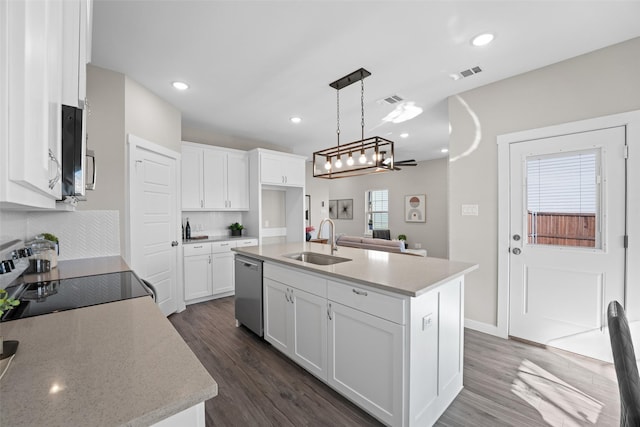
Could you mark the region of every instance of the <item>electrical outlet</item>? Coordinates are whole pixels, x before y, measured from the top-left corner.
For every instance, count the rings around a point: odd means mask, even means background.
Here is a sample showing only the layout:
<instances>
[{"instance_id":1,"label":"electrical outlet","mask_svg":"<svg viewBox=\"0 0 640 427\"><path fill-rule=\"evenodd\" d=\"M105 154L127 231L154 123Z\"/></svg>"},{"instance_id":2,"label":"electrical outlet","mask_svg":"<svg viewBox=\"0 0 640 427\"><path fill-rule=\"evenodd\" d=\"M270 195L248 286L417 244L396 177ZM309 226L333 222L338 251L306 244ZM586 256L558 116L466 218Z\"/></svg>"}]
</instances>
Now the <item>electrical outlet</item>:
<instances>
[{"instance_id":1,"label":"electrical outlet","mask_svg":"<svg viewBox=\"0 0 640 427\"><path fill-rule=\"evenodd\" d=\"M461 215L464 216L478 216L479 214L479 208L477 204L472 205L470 204L465 204L461 205Z\"/></svg>"},{"instance_id":2,"label":"electrical outlet","mask_svg":"<svg viewBox=\"0 0 640 427\"><path fill-rule=\"evenodd\" d=\"M415 249L421 249L422 247L421 243L415 243L414 246Z\"/></svg>"},{"instance_id":3,"label":"electrical outlet","mask_svg":"<svg viewBox=\"0 0 640 427\"><path fill-rule=\"evenodd\" d=\"M427 314L429 315L424 316L422 320L422 329L425 330L433 325L433 315L431 314Z\"/></svg>"}]
</instances>

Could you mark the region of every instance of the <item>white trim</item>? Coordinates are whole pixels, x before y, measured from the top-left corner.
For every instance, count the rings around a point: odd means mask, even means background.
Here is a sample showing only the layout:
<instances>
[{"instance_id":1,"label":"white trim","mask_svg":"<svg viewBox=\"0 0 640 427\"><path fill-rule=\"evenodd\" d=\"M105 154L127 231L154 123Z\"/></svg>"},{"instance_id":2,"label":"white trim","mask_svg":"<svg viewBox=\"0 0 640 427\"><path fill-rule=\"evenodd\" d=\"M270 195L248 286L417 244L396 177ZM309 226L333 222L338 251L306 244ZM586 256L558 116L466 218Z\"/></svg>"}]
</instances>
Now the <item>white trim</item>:
<instances>
[{"instance_id":1,"label":"white trim","mask_svg":"<svg viewBox=\"0 0 640 427\"><path fill-rule=\"evenodd\" d=\"M135 206L133 196L135 192L134 183L131 179L135 166L135 152L138 147L175 160L176 164L176 216L175 233L173 237L179 244L176 253L176 264L177 268L176 275L176 300L177 312L183 311L186 307L184 301L183 270L183 255L182 240L177 231L181 226L181 153L128 133L127 138L128 151L127 149L125 162L128 166L125 170L125 185L128 190L128 194L125 200L125 210L124 221L125 233L124 258L131 268L135 268L132 261L132 233L137 232L131 229L132 210L132 206Z\"/></svg>"},{"instance_id":2,"label":"white trim","mask_svg":"<svg viewBox=\"0 0 640 427\"><path fill-rule=\"evenodd\" d=\"M515 132L497 136L498 152L498 265L497 326L498 336L508 337L509 330L509 254L510 238L509 234L510 220L510 177L509 146L513 143L621 126L627 126L627 146L640 147L640 110L572 122L546 127ZM633 281L640 279L640 266L634 267L637 263L627 262L627 287L625 293L625 305L629 319L640 319L640 311L634 313L633 308L640 300L640 292L630 298L629 289L633 285ZM627 191L627 234L631 241L631 234L635 231L631 213L640 211L640 195L636 195L634 191ZM630 183L639 183L640 163L640 155L635 158L630 154L627 165L627 189L633 188ZM632 259L632 249L631 244L627 251L627 260Z\"/></svg>"},{"instance_id":3,"label":"white trim","mask_svg":"<svg viewBox=\"0 0 640 427\"><path fill-rule=\"evenodd\" d=\"M464 321L464 327L472 330L502 338L506 339L509 337L506 335L502 335L502 331L498 327L494 325L465 318Z\"/></svg>"}]
</instances>

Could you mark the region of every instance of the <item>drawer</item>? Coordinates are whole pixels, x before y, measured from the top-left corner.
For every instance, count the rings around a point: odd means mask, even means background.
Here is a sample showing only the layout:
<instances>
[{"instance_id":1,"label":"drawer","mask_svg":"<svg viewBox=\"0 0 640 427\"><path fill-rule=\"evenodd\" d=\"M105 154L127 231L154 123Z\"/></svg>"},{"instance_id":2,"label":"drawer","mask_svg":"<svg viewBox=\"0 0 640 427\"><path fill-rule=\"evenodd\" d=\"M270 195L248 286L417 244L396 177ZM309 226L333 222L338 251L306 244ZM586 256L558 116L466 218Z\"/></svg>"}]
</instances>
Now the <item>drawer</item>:
<instances>
[{"instance_id":1,"label":"drawer","mask_svg":"<svg viewBox=\"0 0 640 427\"><path fill-rule=\"evenodd\" d=\"M327 280L323 278L305 273L298 270L285 268L269 263L264 263L263 272L263 277L269 278L280 283L305 291L323 298L327 298Z\"/></svg>"},{"instance_id":2,"label":"drawer","mask_svg":"<svg viewBox=\"0 0 640 427\"><path fill-rule=\"evenodd\" d=\"M362 311L398 324L405 325L405 309L406 303L405 299L394 297L376 292L367 287L357 286L352 284L335 282L330 280L328 282L328 299L349 307Z\"/></svg>"},{"instance_id":3,"label":"drawer","mask_svg":"<svg viewBox=\"0 0 640 427\"><path fill-rule=\"evenodd\" d=\"M189 244L183 245L183 256L191 256L207 254L211 254L211 243L200 243L196 244Z\"/></svg>"},{"instance_id":4,"label":"drawer","mask_svg":"<svg viewBox=\"0 0 640 427\"><path fill-rule=\"evenodd\" d=\"M211 247L212 253L216 253L227 252L231 250L231 248L236 247L236 245L234 241L221 241L217 242L213 242L211 243Z\"/></svg>"},{"instance_id":5,"label":"drawer","mask_svg":"<svg viewBox=\"0 0 640 427\"><path fill-rule=\"evenodd\" d=\"M258 245L258 240L256 239L246 239L244 240L238 240L236 241L236 245L237 247L256 246Z\"/></svg>"}]
</instances>

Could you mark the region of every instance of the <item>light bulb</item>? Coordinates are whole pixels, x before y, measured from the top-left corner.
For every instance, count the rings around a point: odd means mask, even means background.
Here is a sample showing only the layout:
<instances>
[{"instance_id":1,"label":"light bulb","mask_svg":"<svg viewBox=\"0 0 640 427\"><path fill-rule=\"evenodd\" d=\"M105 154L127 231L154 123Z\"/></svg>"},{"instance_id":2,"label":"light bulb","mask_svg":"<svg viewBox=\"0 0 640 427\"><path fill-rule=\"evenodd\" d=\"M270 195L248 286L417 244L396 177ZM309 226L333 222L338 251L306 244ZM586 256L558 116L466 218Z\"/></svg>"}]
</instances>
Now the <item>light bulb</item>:
<instances>
[{"instance_id":1,"label":"light bulb","mask_svg":"<svg viewBox=\"0 0 640 427\"><path fill-rule=\"evenodd\" d=\"M354 160L351 153L350 152L348 158L346 162L348 166L353 166L354 164Z\"/></svg>"},{"instance_id":2,"label":"light bulb","mask_svg":"<svg viewBox=\"0 0 640 427\"><path fill-rule=\"evenodd\" d=\"M379 156L378 154L374 152L374 154L372 156L372 160L375 162L377 162L378 158L379 160Z\"/></svg>"},{"instance_id":3,"label":"light bulb","mask_svg":"<svg viewBox=\"0 0 640 427\"><path fill-rule=\"evenodd\" d=\"M339 169L340 168L342 167L342 162L340 157L338 157L335 163L335 167Z\"/></svg>"},{"instance_id":4,"label":"light bulb","mask_svg":"<svg viewBox=\"0 0 640 427\"><path fill-rule=\"evenodd\" d=\"M324 167L325 167L326 170L330 170L332 165L331 166L331 162L329 158L327 158L327 160Z\"/></svg>"},{"instance_id":5,"label":"light bulb","mask_svg":"<svg viewBox=\"0 0 640 427\"><path fill-rule=\"evenodd\" d=\"M367 159L364 153L364 150L362 150L359 159L359 163L361 164L365 164L367 161Z\"/></svg>"}]
</instances>

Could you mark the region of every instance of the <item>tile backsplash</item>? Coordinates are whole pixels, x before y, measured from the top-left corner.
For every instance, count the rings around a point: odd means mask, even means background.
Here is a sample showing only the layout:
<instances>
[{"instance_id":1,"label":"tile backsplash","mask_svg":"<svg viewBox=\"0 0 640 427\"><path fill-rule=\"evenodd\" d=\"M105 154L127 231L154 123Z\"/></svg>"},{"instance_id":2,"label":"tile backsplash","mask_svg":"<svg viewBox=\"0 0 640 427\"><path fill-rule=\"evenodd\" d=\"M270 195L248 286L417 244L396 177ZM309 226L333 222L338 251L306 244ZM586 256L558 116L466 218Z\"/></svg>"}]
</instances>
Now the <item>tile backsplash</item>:
<instances>
[{"instance_id":1,"label":"tile backsplash","mask_svg":"<svg viewBox=\"0 0 640 427\"><path fill-rule=\"evenodd\" d=\"M186 224L186 219L189 218L192 236L199 236L203 235L212 236L226 236L230 234L229 225L236 222L242 223L242 212L182 212L182 225ZM245 230L243 234L252 235L250 230ZM252 234L257 236L257 230Z\"/></svg>"},{"instance_id":2,"label":"tile backsplash","mask_svg":"<svg viewBox=\"0 0 640 427\"><path fill-rule=\"evenodd\" d=\"M66 260L107 256L120 255L120 237L119 212L110 210L98 211L52 212L18 212L3 210L0 214L0 241L15 239L31 240L36 235L46 232L56 235L60 242L60 249L59 260Z\"/></svg>"}]
</instances>

